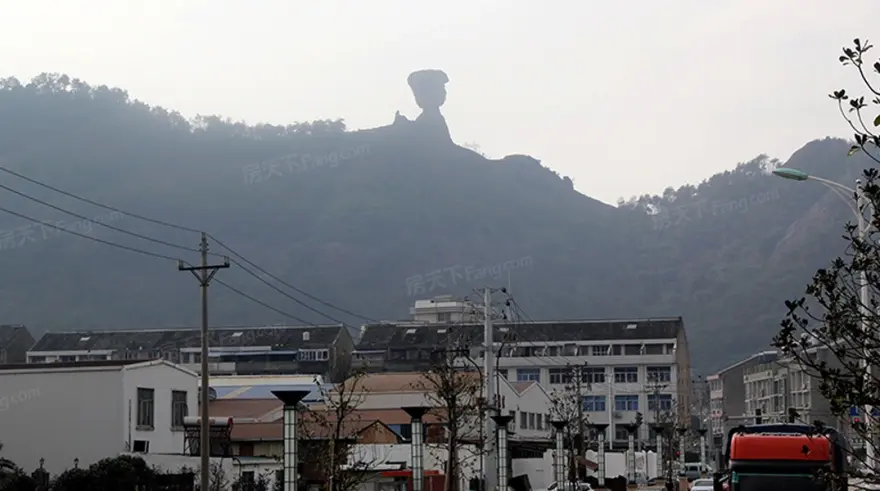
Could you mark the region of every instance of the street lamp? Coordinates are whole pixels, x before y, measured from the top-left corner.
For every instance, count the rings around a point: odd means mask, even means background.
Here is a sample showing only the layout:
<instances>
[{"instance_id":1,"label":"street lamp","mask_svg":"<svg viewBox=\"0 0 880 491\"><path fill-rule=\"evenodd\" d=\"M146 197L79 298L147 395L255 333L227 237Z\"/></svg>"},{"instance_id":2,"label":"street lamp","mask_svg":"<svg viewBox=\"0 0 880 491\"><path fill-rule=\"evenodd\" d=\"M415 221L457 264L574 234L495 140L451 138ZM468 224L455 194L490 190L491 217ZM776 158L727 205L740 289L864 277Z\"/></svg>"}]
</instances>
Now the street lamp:
<instances>
[{"instance_id":1,"label":"street lamp","mask_svg":"<svg viewBox=\"0 0 880 491\"><path fill-rule=\"evenodd\" d=\"M283 403L283 444L284 448L283 467L283 477L282 490L287 491L296 491L298 487L298 448L299 436L297 430L297 411L301 401L310 393L305 390L276 390L271 393Z\"/></svg>"},{"instance_id":2,"label":"street lamp","mask_svg":"<svg viewBox=\"0 0 880 491\"><path fill-rule=\"evenodd\" d=\"M865 220L862 210L870 203L865 203L864 191L861 185L861 180L857 180L855 189L833 181L819 177L813 176L805 172L791 168L779 168L772 171L773 175L786 179L798 181L804 181L811 180L821 183L833 191L846 202L857 218L858 232L859 241L865 241L870 223ZM869 309L870 293L866 269L862 269L859 274L860 290L860 303L862 330L866 337L871 333L867 318L872 314ZM866 462L869 469L873 472L876 466L872 416L873 408L869 404L866 408L865 422L866 430L870 444L866 446ZM870 373L872 368L869 362L870 349L866 346L864 365L866 384L870 383L871 379ZM856 198L856 205L851 204L853 194Z\"/></svg>"},{"instance_id":3,"label":"street lamp","mask_svg":"<svg viewBox=\"0 0 880 491\"><path fill-rule=\"evenodd\" d=\"M412 470L412 487L413 491L422 491L424 488L424 473L423 450L423 418L429 409L428 407L416 406L402 408L411 418L411 454L412 462L411 466Z\"/></svg>"}]
</instances>

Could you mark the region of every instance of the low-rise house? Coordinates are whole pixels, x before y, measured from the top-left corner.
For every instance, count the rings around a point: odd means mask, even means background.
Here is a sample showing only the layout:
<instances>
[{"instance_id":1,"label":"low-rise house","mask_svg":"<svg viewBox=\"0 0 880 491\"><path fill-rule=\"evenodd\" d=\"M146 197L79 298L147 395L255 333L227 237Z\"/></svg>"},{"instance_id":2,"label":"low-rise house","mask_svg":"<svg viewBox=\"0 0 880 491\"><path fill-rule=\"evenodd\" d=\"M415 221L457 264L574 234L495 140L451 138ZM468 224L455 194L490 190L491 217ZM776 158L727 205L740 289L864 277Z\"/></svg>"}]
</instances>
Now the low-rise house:
<instances>
[{"instance_id":1,"label":"low-rise house","mask_svg":"<svg viewBox=\"0 0 880 491\"><path fill-rule=\"evenodd\" d=\"M0 364L23 363L27 362L27 351L34 345L35 341L28 329L22 325L0 325Z\"/></svg>"},{"instance_id":2,"label":"low-rise house","mask_svg":"<svg viewBox=\"0 0 880 491\"><path fill-rule=\"evenodd\" d=\"M209 372L218 375L287 374L293 373L322 375L331 380L342 380L349 373L350 357L354 344L348 328L340 325L313 326L220 327L209 329ZM199 329L181 328L173 329L63 332L46 333L27 353L27 363L41 363L108 360L138 360L162 358L199 372L201 368L201 337Z\"/></svg>"},{"instance_id":3,"label":"low-rise house","mask_svg":"<svg viewBox=\"0 0 880 491\"><path fill-rule=\"evenodd\" d=\"M167 361L112 360L108 361L0 365L0 396L2 415L0 419L0 438L3 444L3 456L25 468L36 468L44 459L44 468L54 475L72 467L76 458L82 468L104 458L117 456L124 452L144 454L159 453L181 453L184 446L184 421L197 407L197 374Z\"/></svg>"}]
</instances>

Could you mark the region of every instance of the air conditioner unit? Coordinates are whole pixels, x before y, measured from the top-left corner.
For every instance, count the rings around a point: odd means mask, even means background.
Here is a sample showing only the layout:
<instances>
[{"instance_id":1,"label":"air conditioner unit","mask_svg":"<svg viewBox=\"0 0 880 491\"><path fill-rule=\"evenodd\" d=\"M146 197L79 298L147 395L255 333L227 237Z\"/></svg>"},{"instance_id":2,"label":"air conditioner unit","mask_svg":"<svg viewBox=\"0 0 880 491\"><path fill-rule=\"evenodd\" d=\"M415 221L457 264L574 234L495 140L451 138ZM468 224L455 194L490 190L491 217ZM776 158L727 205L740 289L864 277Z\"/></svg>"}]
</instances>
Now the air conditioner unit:
<instances>
[{"instance_id":1,"label":"air conditioner unit","mask_svg":"<svg viewBox=\"0 0 880 491\"><path fill-rule=\"evenodd\" d=\"M623 414L620 412L613 412L613 418L616 420L622 419L623 418Z\"/></svg>"}]
</instances>

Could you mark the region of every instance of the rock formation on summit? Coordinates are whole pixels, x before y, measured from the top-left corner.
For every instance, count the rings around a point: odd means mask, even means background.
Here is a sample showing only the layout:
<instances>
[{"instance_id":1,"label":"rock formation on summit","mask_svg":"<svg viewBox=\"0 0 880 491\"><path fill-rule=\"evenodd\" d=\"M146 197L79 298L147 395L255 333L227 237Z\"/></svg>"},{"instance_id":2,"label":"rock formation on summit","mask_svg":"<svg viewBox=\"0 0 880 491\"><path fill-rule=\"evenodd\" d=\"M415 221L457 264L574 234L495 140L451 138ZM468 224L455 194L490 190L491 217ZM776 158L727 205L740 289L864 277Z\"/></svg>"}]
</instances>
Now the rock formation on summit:
<instances>
[{"instance_id":1,"label":"rock formation on summit","mask_svg":"<svg viewBox=\"0 0 880 491\"><path fill-rule=\"evenodd\" d=\"M409 76L407 81L412 91L418 106L422 109L422 113L415 121L419 130L425 133L451 140L446 122L440 111L440 107L445 103L446 97L445 85L449 82L449 77L441 70L428 69L412 72Z\"/></svg>"}]
</instances>

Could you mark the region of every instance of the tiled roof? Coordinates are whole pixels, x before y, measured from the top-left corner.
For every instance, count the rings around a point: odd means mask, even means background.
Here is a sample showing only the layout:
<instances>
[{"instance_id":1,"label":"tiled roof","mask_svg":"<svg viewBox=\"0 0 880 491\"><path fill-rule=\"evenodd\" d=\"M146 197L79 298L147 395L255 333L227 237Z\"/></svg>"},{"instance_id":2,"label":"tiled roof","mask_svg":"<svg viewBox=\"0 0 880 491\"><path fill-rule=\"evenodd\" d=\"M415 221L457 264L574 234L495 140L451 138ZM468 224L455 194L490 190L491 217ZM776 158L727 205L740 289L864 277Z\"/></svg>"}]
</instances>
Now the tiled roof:
<instances>
[{"instance_id":1,"label":"tiled roof","mask_svg":"<svg viewBox=\"0 0 880 491\"><path fill-rule=\"evenodd\" d=\"M160 351L186 347L201 347L200 329L192 328L177 328L173 329L102 331L57 332L45 333L30 351L112 350L153 350ZM299 326L227 327L211 328L209 332L209 345L216 347L251 346L270 346L274 349L295 349L324 348L333 343L344 327L337 325L330 326Z\"/></svg>"},{"instance_id":2,"label":"tiled roof","mask_svg":"<svg viewBox=\"0 0 880 491\"><path fill-rule=\"evenodd\" d=\"M0 325L0 348L4 348L10 344L18 335L27 332L27 328L22 325Z\"/></svg>"},{"instance_id":3,"label":"tiled roof","mask_svg":"<svg viewBox=\"0 0 880 491\"><path fill-rule=\"evenodd\" d=\"M682 318L598 320L544 321L510 324L496 324L494 336L497 340L507 339L524 342L557 341L587 341L610 340L674 339L683 328ZM483 341L484 326L474 324L449 324L383 323L363 326L363 334L357 348L359 350L384 350L389 347L416 348L438 348L450 345L463 345L480 346Z\"/></svg>"},{"instance_id":4,"label":"tiled roof","mask_svg":"<svg viewBox=\"0 0 880 491\"><path fill-rule=\"evenodd\" d=\"M233 424L231 435L231 441L283 441L283 422L273 422L271 423L249 423ZM335 424L320 424L310 421L303 421L300 430L299 439L326 439L331 437L335 431ZM354 438L366 429L376 424L383 424L376 420L354 420L349 422L344 422L341 426L340 438Z\"/></svg>"},{"instance_id":5,"label":"tiled roof","mask_svg":"<svg viewBox=\"0 0 880 491\"><path fill-rule=\"evenodd\" d=\"M223 418L227 417L238 418L260 418L269 414L277 410L284 405L279 399L219 399L210 402L208 409L210 418L216 417Z\"/></svg>"},{"instance_id":6,"label":"tiled roof","mask_svg":"<svg viewBox=\"0 0 880 491\"><path fill-rule=\"evenodd\" d=\"M125 366L141 363L147 363L149 360L110 360L106 361L89 361L67 362L43 363L21 363L0 365L0 371L23 370L51 370L67 368L83 368L106 367L119 367L120 369Z\"/></svg>"}]
</instances>

